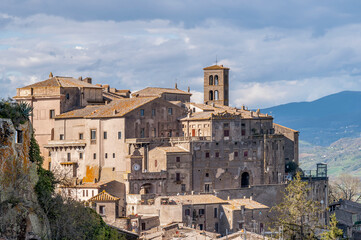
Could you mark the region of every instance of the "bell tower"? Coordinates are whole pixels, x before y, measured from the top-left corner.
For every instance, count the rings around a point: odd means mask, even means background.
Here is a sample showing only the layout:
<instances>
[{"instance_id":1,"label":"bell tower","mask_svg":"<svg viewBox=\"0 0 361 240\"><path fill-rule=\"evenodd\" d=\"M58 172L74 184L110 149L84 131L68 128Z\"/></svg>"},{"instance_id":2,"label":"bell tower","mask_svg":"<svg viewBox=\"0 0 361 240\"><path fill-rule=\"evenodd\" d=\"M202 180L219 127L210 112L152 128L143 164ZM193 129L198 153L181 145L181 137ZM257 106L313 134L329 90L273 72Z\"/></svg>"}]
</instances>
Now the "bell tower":
<instances>
[{"instance_id":1,"label":"bell tower","mask_svg":"<svg viewBox=\"0 0 361 240\"><path fill-rule=\"evenodd\" d=\"M207 67L203 69L204 71L204 103L209 105L213 103L229 106L229 68L223 67L223 65L212 65L214 66Z\"/></svg>"}]
</instances>

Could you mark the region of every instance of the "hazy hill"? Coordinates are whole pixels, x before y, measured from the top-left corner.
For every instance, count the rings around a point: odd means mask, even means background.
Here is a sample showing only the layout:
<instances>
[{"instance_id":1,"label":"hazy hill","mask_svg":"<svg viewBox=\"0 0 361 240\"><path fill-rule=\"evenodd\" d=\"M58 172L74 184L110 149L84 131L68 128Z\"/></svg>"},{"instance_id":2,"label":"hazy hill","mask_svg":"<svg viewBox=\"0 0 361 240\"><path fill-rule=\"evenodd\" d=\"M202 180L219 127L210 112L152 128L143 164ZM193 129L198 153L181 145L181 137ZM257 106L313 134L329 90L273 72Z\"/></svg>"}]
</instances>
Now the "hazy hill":
<instances>
[{"instance_id":1,"label":"hazy hill","mask_svg":"<svg viewBox=\"0 0 361 240\"><path fill-rule=\"evenodd\" d=\"M315 145L326 146L342 138L349 137L360 137L361 129L361 91L344 91L321 98L311 102L300 102L290 103L269 108L263 109L261 113L269 113L275 118L274 122L300 131L300 140L306 141Z\"/></svg>"},{"instance_id":2,"label":"hazy hill","mask_svg":"<svg viewBox=\"0 0 361 240\"><path fill-rule=\"evenodd\" d=\"M352 175L361 177L361 138L344 138L332 143L329 147L317 146L313 146L309 144L305 143L300 143L301 152L300 153L300 167L303 169L315 169L316 164L320 162L324 162L328 164L328 172L330 176L336 176L342 173L347 173Z\"/></svg>"}]
</instances>

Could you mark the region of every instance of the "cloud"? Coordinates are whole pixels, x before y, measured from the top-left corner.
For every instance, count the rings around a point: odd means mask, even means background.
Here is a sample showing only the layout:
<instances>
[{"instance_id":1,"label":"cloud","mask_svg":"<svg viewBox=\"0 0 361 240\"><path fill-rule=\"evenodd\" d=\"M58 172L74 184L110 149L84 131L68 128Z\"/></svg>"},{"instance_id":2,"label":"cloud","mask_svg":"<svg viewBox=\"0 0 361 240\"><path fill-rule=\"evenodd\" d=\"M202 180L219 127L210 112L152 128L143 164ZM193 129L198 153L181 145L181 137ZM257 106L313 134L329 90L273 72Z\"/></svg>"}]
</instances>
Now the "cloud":
<instances>
[{"instance_id":1,"label":"cloud","mask_svg":"<svg viewBox=\"0 0 361 240\"><path fill-rule=\"evenodd\" d=\"M177 22L173 19L143 19L126 20L78 19L41 13L32 15L30 9L27 16L5 14L0 16L0 76L5 85L11 78L11 85L0 92L4 97L16 95L15 88L30 84L37 80L46 80L50 70L55 75L79 77L92 76L94 83L108 83L119 89L137 89L148 86L174 87L174 83L178 82L178 87L185 90L189 85L194 94L193 98L201 101L203 88L203 67L214 64L217 56L219 63L230 67L231 105L238 106L244 104L253 108L262 108L291 101L311 100L335 92L348 89L361 90L360 76L361 70L361 24L357 23L333 26L323 30L321 34L315 34L314 28L304 27L293 28L285 27L246 27L237 25L237 22L226 18L208 18L200 20L191 26L185 22ZM328 13L334 10L320 8L313 10L312 16L323 11ZM90 0L90 5L96 4Z\"/></svg>"}]
</instances>

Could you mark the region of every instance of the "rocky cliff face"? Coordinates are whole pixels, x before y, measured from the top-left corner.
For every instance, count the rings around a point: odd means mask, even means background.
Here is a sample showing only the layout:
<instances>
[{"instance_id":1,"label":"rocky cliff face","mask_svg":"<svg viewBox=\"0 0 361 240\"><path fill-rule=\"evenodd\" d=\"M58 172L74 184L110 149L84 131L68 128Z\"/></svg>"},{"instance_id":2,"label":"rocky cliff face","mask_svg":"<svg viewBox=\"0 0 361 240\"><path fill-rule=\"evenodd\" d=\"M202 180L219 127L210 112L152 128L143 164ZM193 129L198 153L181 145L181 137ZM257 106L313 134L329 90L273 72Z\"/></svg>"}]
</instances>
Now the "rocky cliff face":
<instances>
[{"instance_id":1,"label":"rocky cliff face","mask_svg":"<svg viewBox=\"0 0 361 240\"><path fill-rule=\"evenodd\" d=\"M7 239L50 239L50 229L48 220L41 207L39 206L34 188L38 180L37 172L35 163L32 163L29 158L30 140L32 128L30 122L17 126L16 129L10 119L0 119L0 237L4 237Z\"/></svg>"}]
</instances>

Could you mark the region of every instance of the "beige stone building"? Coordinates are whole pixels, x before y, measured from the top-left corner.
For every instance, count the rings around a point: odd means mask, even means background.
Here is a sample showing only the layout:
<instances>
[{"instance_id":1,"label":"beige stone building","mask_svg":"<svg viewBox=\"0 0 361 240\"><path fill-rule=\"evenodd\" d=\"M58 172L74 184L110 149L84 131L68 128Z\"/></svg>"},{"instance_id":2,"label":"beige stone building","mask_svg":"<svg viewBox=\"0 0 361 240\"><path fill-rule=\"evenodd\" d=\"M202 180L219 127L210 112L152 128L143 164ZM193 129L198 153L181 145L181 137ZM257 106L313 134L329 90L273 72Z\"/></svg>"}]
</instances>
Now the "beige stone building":
<instances>
[{"instance_id":1,"label":"beige stone building","mask_svg":"<svg viewBox=\"0 0 361 240\"><path fill-rule=\"evenodd\" d=\"M82 201L101 193L98 186L94 195L82 196L83 190L93 190L88 186L114 180L123 184L127 197L124 209L129 216L142 215L148 226L153 226L152 220L157 219L162 225L173 221L188 224L188 216L192 216L192 222L189 226L213 232L238 231L240 220L248 224L252 219L258 222L257 231L263 228L260 219L248 217L256 211L265 212L267 207L275 204L271 197L276 198L284 187L285 177L285 164L289 162L298 163L298 131L273 123L273 117L258 111L250 111L246 107L236 108L229 106L229 68L216 65L204 68L204 103L190 103L191 92L178 89L148 87L132 94L127 90L118 90L107 85L93 85L90 78L80 79L50 76L48 80L18 89L16 100L30 102L34 108L34 115L32 119L41 148L53 171L70 180L75 195ZM245 204L239 203L244 197L251 198L259 202L261 208L251 207L252 203ZM207 204L197 199L198 194L203 197L207 195L211 199L220 199L213 203ZM175 201L178 207L172 206L172 212L167 211L161 202L166 199L169 203ZM233 215L226 225L220 217L222 212L227 217ZM192 211L189 215L185 214L187 206L191 206ZM199 218L193 223L194 210ZM160 201L147 208L146 203ZM170 219L168 215L176 213L176 219ZM187 198L193 199L191 204L185 204ZM106 192L115 197L120 199L106 188ZM227 202L229 196L237 201ZM222 208L225 203L228 207Z\"/></svg>"}]
</instances>

